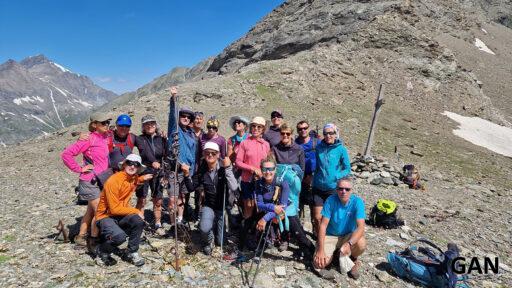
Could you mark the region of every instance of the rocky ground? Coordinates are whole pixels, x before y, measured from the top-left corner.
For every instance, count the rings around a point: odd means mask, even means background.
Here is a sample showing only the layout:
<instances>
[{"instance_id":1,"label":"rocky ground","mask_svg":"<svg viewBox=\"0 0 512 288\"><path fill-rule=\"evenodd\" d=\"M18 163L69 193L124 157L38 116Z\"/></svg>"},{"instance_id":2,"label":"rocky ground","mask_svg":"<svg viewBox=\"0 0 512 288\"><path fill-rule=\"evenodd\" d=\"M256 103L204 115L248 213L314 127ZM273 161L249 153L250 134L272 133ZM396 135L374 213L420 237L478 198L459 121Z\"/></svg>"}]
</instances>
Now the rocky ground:
<instances>
[{"instance_id":1,"label":"rocky ground","mask_svg":"<svg viewBox=\"0 0 512 288\"><path fill-rule=\"evenodd\" d=\"M159 239L152 237L140 248L147 264L139 269L122 261L112 267L100 267L84 250L75 250L73 244L53 239L54 227L61 218L66 225L73 225L84 212L84 207L75 205L74 187L77 181L75 176L65 171L58 158L59 150L73 138L67 134L62 136L56 135L37 146L34 142L13 148L18 158L12 158L4 151L0 152L3 162L0 171L2 213L0 219L0 282L3 287L44 287L103 286L111 287L126 286L146 286L150 287L171 286L189 287L196 286L227 287L241 287L243 278L241 270L228 262L219 260L220 250L216 249L212 257L205 256L201 253L185 254L185 243L179 244L183 262L181 272L174 271L171 250L174 244L173 239ZM355 192L365 199L367 214L378 198L391 198L399 204L399 213L406 222L406 226L395 230L384 230L368 227L366 233L369 249L362 257L363 265L361 277L357 282L339 275L334 283L319 279L314 273L307 269L308 262L293 260L293 245L290 251L280 252L272 248L264 255L260 273L255 283L261 287L328 287L337 285L343 287L408 287L415 286L394 276L387 270L385 257L388 250L398 250L417 237L424 236L441 245L451 242L457 243L466 257L497 255L500 260L500 274L491 277L474 279L475 287L506 287L512 284L512 258L510 258L512 214L508 208L511 200L510 191L466 178L453 179L440 172L425 171L427 191L409 189L404 185L370 185L367 179L358 178ZM248 269L250 263L244 263L242 269ZM311 227L306 220L305 226L308 231ZM193 239L197 234L193 225ZM388 159L392 165L397 165L392 159Z\"/></svg>"}]
</instances>

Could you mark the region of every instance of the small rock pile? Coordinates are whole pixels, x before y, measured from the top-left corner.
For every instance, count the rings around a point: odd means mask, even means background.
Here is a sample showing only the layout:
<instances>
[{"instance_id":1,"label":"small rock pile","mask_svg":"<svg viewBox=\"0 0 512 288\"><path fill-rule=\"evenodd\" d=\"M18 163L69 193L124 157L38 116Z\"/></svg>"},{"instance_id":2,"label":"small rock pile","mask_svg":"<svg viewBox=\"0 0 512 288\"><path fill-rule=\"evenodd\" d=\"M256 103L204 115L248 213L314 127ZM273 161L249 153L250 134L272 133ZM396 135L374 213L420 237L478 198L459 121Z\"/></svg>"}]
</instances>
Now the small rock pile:
<instances>
[{"instance_id":1,"label":"small rock pile","mask_svg":"<svg viewBox=\"0 0 512 288\"><path fill-rule=\"evenodd\" d=\"M351 169L354 175L358 178L366 180L369 184L376 185L395 185L393 186L406 185L400 180L402 175L399 168L392 165L387 161L383 158L377 157L365 157L358 153L351 164Z\"/></svg>"}]
</instances>

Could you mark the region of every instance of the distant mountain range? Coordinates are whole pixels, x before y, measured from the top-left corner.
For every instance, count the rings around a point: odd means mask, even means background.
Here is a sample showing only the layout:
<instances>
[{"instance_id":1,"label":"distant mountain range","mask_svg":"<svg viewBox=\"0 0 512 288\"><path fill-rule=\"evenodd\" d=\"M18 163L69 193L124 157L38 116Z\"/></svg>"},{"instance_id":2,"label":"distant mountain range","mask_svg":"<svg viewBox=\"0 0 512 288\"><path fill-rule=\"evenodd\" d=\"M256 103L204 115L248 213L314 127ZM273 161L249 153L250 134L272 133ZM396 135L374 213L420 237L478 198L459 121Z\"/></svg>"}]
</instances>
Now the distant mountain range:
<instances>
[{"instance_id":1,"label":"distant mountain range","mask_svg":"<svg viewBox=\"0 0 512 288\"><path fill-rule=\"evenodd\" d=\"M0 65L0 146L15 143L25 139L52 132L72 124L78 123L85 120L92 110L114 99L117 95L96 85L86 76L72 72L42 55L25 58L20 62L9 60Z\"/></svg>"}]
</instances>

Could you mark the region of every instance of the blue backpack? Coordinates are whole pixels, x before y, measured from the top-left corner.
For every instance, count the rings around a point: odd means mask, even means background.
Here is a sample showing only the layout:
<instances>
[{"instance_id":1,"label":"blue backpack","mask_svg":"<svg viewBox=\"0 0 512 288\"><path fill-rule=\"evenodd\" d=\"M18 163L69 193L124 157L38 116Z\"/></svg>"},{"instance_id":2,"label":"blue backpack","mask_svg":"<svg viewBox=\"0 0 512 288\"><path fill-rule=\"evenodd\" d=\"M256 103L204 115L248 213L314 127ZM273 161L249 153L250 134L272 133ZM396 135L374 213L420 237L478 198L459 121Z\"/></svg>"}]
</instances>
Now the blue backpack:
<instances>
[{"instance_id":1,"label":"blue backpack","mask_svg":"<svg viewBox=\"0 0 512 288\"><path fill-rule=\"evenodd\" d=\"M393 271L401 278L409 280L427 287L442 288L448 287L451 288L469 288L466 275L459 277L452 269L452 263L455 258L459 256L459 251L457 246L452 243L448 244L448 249L445 253L437 246L429 240L423 239L419 239L412 242L408 248L401 252L388 252L387 259ZM416 246L411 244L418 243L427 245Z\"/></svg>"},{"instance_id":2,"label":"blue backpack","mask_svg":"<svg viewBox=\"0 0 512 288\"><path fill-rule=\"evenodd\" d=\"M279 186L282 182L286 181L288 184L290 189L289 200L290 202L286 210L286 215L291 216L295 216L298 214L299 202L299 195L301 191L301 183L303 175L303 172L299 166L295 164L277 164L276 175L276 184Z\"/></svg>"}]
</instances>

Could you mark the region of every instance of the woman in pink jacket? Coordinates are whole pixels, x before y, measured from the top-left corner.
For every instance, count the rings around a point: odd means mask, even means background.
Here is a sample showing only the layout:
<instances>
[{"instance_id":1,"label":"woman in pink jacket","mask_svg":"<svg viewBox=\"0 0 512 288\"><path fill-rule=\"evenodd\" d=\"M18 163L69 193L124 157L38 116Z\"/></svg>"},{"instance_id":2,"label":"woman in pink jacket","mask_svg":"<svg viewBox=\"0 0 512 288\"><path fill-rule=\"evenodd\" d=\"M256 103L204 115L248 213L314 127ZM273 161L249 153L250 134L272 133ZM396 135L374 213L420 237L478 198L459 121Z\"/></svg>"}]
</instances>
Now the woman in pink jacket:
<instances>
[{"instance_id":1,"label":"woman in pink jacket","mask_svg":"<svg viewBox=\"0 0 512 288\"><path fill-rule=\"evenodd\" d=\"M255 204L254 189L254 178L259 178L263 175L260 168L260 162L267 157L270 151L270 144L263 139L263 134L265 130L265 119L261 117L254 117L250 124L250 130L251 136L240 143L236 157L236 167L242 171L241 178L241 196L243 204L243 214L244 219L242 225L242 230L240 236L239 249L242 250L246 243L246 237L251 227L254 227L256 218L253 217Z\"/></svg>"},{"instance_id":2,"label":"woman in pink jacket","mask_svg":"<svg viewBox=\"0 0 512 288\"><path fill-rule=\"evenodd\" d=\"M98 229L96 226L94 217L99 200L99 196L101 191L100 187L103 183L100 181L107 172L109 161L108 157L109 151L107 141L107 134L111 118L102 113L95 113L90 116L89 131L91 132L88 140L79 140L69 146L62 152L61 157L65 165L72 171L79 174L78 196L80 200L88 201L88 205L87 210L81 221L80 229L79 233L74 240L77 245L83 246L87 246L87 232L90 226L91 232L91 244L97 241ZM78 164L74 158L81 153L84 159L82 165Z\"/></svg>"}]
</instances>

